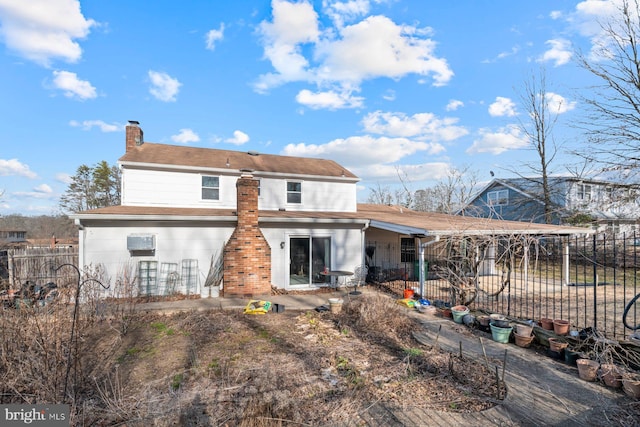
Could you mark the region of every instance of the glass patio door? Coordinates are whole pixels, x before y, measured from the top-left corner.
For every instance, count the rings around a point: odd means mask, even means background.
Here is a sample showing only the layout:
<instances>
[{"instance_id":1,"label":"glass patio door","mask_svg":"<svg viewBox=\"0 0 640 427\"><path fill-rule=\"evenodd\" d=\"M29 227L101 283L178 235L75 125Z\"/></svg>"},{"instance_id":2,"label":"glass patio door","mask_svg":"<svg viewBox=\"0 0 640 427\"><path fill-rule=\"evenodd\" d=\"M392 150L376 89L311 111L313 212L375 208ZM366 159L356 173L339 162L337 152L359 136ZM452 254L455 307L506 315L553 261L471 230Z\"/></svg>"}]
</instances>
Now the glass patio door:
<instances>
[{"instance_id":1,"label":"glass patio door","mask_svg":"<svg viewBox=\"0 0 640 427\"><path fill-rule=\"evenodd\" d=\"M320 274L325 268L330 269L330 263L331 255L330 253L331 241L330 237L291 237L289 244L290 251L289 256L290 258L289 285L298 285L323 284L330 281L328 277Z\"/></svg>"}]
</instances>

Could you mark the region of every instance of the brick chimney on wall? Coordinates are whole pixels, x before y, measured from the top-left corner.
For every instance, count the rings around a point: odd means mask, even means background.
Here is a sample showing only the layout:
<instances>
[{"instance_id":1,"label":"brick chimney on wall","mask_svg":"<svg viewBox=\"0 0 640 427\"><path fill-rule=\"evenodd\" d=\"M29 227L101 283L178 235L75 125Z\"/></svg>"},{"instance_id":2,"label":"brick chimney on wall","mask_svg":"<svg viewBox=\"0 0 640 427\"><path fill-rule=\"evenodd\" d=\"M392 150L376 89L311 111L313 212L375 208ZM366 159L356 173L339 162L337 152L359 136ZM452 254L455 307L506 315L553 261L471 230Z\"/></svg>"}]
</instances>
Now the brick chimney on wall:
<instances>
[{"instance_id":1,"label":"brick chimney on wall","mask_svg":"<svg viewBox=\"0 0 640 427\"><path fill-rule=\"evenodd\" d=\"M144 144L143 136L143 132L139 125L139 122L137 121L130 120L126 127L126 152L128 152L135 147Z\"/></svg>"},{"instance_id":2,"label":"brick chimney on wall","mask_svg":"<svg viewBox=\"0 0 640 427\"><path fill-rule=\"evenodd\" d=\"M245 172L237 181L237 226L225 246L223 253L223 289L222 296L254 297L270 295L271 291L271 249L258 226L258 181L254 179L251 174Z\"/></svg>"}]
</instances>

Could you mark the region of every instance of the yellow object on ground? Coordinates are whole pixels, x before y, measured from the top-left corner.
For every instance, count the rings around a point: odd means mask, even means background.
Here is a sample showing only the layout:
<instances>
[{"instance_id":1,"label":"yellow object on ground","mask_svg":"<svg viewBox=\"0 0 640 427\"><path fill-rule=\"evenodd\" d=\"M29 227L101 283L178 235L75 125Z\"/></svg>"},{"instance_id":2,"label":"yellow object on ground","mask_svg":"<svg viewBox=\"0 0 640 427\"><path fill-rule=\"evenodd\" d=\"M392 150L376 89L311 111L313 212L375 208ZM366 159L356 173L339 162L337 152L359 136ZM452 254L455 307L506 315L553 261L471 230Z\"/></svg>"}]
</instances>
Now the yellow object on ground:
<instances>
[{"instance_id":1,"label":"yellow object on ground","mask_svg":"<svg viewBox=\"0 0 640 427\"><path fill-rule=\"evenodd\" d=\"M244 314L266 314L271 308L272 303L268 301L256 300L251 300L244 309Z\"/></svg>"},{"instance_id":2,"label":"yellow object on ground","mask_svg":"<svg viewBox=\"0 0 640 427\"><path fill-rule=\"evenodd\" d=\"M397 302L402 305L405 305L406 307L413 308L415 307L415 302L414 300L409 298L404 298L406 299L398 299Z\"/></svg>"}]
</instances>

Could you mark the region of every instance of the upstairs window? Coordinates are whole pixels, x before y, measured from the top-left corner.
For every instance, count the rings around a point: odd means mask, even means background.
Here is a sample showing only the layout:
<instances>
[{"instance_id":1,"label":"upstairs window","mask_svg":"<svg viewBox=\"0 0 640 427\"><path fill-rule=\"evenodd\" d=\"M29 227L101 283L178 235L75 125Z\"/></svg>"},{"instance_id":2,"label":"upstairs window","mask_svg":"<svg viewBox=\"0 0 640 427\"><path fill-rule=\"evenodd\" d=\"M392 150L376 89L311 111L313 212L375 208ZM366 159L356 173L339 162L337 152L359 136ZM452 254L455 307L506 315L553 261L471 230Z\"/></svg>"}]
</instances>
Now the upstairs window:
<instances>
[{"instance_id":1,"label":"upstairs window","mask_svg":"<svg viewBox=\"0 0 640 427\"><path fill-rule=\"evenodd\" d=\"M202 176L202 200L219 200L219 177L215 176Z\"/></svg>"},{"instance_id":2,"label":"upstairs window","mask_svg":"<svg viewBox=\"0 0 640 427\"><path fill-rule=\"evenodd\" d=\"M489 206L504 206L508 205L508 190L500 190L496 191L492 191L487 193L487 201Z\"/></svg>"},{"instance_id":3,"label":"upstairs window","mask_svg":"<svg viewBox=\"0 0 640 427\"><path fill-rule=\"evenodd\" d=\"M583 184L578 184L577 187L577 199L583 201L590 201L592 197L592 187L591 185Z\"/></svg>"},{"instance_id":4,"label":"upstairs window","mask_svg":"<svg viewBox=\"0 0 640 427\"><path fill-rule=\"evenodd\" d=\"M287 203L296 204L301 204L301 196L302 192L301 187L301 182L287 182Z\"/></svg>"}]
</instances>

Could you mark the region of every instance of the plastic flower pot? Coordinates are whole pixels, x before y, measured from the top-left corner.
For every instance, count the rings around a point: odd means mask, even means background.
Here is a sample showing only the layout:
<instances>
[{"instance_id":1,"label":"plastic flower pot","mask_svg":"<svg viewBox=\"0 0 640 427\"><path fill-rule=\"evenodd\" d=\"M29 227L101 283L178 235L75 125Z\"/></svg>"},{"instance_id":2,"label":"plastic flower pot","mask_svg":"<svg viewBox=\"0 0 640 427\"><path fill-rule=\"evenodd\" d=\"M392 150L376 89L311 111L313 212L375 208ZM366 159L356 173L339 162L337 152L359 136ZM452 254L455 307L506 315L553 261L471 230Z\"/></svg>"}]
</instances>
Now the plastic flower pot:
<instances>
[{"instance_id":1,"label":"plastic flower pot","mask_svg":"<svg viewBox=\"0 0 640 427\"><path fill-rule=\"evenodd\" d=\"M512 327L503 328L501 327L495 326L493 322L490 325L493 340L500 343L508 343L511 333L513 329Z\"/></svg>"},{"instance_id":2,"label":"plastic flower pot","mask_svg":"<svg viewBox=\"0 0 640 427\"><path fill-rule=\"evenodd\" d=\"M451 310L454 322L461 324L463 323L463 319L465 315L469 314L469 308L465 306L461 305L459 306L455 306L451 308Z\"/></svg>"}]
</instances>

